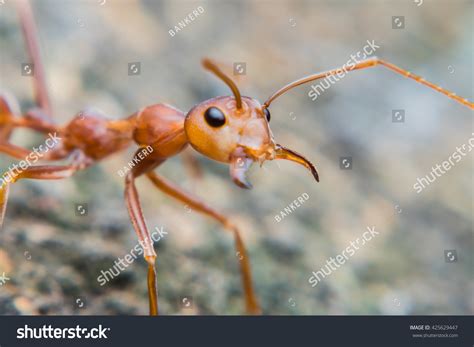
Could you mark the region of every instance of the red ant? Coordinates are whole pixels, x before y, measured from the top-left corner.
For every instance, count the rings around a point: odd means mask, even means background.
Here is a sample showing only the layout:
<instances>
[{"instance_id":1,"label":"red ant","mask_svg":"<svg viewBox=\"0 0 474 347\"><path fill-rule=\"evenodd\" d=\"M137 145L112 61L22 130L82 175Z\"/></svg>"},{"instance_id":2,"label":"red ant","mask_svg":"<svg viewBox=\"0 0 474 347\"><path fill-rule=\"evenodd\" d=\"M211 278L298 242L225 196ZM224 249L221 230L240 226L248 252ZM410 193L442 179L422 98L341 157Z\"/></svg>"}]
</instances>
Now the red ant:
<instances>
[{"instance_id":1,"label":"red ant","mask_svg":"<svg viewBox=\"0 0 474 347\"><path fill-rule=\"evenodd\" d=\"M217 97L201 102L186 113L166 104L157 104L145 107L123 120L110 120L96 111L84 111L74 117L67 125L60 127L53 124L50 118L51 113L34 32L35 28L29 7L21 1L20 13L30 55L36 66L35 83L36 97L39 108L27 112L23 117L19 117L14 101L4 95L0 97L0 151L21 160L31 152L7 142L14 128L24 127L45 133L57 133L63 141L43 158L47 160L71 159L71 164L62 166L45 165L28 167L15 175L9 183L4 183L0 188L0 223L3 222L10 184L22 179L62 179L72 176L75 172L85 169L106 157L125 149L134 142L139 146L134 159L139 162L125 177L125 200L132 224L144 249L144 256L148 264L148 286L150 315L157 315L158 311L155 264L156 256L151 236L146 224L135 185L135 180L144 174L160 190L187 205L194 210L213 218L234 235L236 252L240 255L240 269L247 313L254 314L261 313L253 288L250 265L245 247L237 227L230 219L153 171L169 158L178 155L189 144L197 151L214 160L229 164L232 180L240 187L250 189L251 185L245 175L253 162L261 163L267 160L282 159L293 161L306 167L318 182L320 176L311 162L296 152L274 142L273 136L269 127L270 117L269 105L277 98L289 90L302 84L336 74L341 69L335 69L305 77L290 83L277 91L262 104L254 98L242 96L234 81L209 59L202 60L203 66L227 84L233 95ZM359 62L349 71L373 67L380 65L433 89L474 110L474 104L416 75L378 58L371 58ZM142 149L149 146L154 150L143 159L137 157Z\"/></svg>"}]
</instances>

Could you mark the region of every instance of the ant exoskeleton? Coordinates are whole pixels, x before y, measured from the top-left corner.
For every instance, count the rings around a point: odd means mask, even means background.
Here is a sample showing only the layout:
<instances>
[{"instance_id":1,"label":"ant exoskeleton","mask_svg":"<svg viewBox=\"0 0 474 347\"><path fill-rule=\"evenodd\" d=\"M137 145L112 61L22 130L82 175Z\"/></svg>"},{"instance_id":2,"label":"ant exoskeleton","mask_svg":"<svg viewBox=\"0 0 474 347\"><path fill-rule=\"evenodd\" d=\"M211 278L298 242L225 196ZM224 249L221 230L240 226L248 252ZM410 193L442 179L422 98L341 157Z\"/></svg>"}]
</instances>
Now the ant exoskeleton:
<instances>
[{"instance_id":1,"label":"ant exoskeleton","mask_svg":"<svg viewBox=\"0 0 474 347\"><path fill-rule=\"evenodd\" d=\"M145 107L123 120L110 120L97 111L82 111L63 127L53 124L50 117L51 111L47 95L36 42L33 35L34 25L27 5L22 5L20 10L24 32L26 36L30 55L36 66L35 83L38 108L30 111L20 118L15 101L5 95L0 96L0 151L21 160L31 152L7 142L13 129L23 127L46 133L57 133L63 141L42 159L49 160L71 159L71 164L58 166L48 165L31 166L14 175L9 182L4 181L0 189L0 222L2 224L7 203L9 186L20 179L38 179L42 180L67 178L101 160L128 147L134 142L140 147L135 154L135 159L143 147L152 147L151 153L143 159L137 160L138 164L125 176L125 200L133 227L144 250L144 256L148 264L148 286L150 315L158 315L157 291L155 265L156 255L151 237L143 215L135 183L136 178L144 175L161 191L187 205L194 210L213 218L234 235L239 260L247 313L260 314L260 308L253 290L250 265L244 245L238 229L229 219L158 174L154 170L169 158L180 154L188 144L207 157L229 165L231 178L240 188L252 188L245 174L253 162L261 163L267 160L282 159L293 161L306 167L318 182L320 176L311 162L296 152L275 143L269 126L270 116L269 106L277 98L289 90L302 84L336 74L341 69L335 69L305 77L290 83L277 91L262 104L254 98L242 96L235 83L214 63L207 58L202 61L204 67L225 82L232 91L233 96L220 96L199 103L186 113L166 104L157 104ZM474 104L446 90L388 62L375 58L360 61L349 71L374 67L380 65L431 88L473 109Z\"/></svg>"}]
</instances>

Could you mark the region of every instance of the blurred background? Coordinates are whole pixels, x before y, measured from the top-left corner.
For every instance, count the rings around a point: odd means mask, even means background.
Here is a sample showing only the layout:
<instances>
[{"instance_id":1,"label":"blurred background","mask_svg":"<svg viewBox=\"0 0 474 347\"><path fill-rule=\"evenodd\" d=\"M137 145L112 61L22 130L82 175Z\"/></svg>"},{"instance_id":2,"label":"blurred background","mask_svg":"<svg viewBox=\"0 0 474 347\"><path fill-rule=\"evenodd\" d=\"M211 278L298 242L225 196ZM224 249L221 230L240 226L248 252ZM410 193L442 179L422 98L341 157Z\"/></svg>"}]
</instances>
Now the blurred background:
<instances>
[{"instance_id":1,"label":"blurred background","mask_svg":"<svg viewBox=\"0 0 474 347\"><path fill-rule=\"evenodd\" d=\"M276 141L307 156L319 169L321 181L318 185L306 170L289 162L266 162L262 169L255 165L249 177L255 186L250 192L237 188L229 178L228 167L196 154L204 174L201 179L190 178L181 158L172 158L158 171L232 217L240 227L250 255L255 286L264 314L330 315L341 314L473 314L473 158L470 152L456 166L417 195L413 187L417 178L427 175L473 136L473 111L434 91L380 67L350 73L312 101L308 96L312 83L293 90L273 102L271 126ZM293 79L343 65L370 40L380 45L375 54L473 101L473 1L126 1L37 0L33 6L55 120L64 125L81 109L92 106L119 120L150 104L167 102L186 112L196 103L215 96L230 94L225 85L200 67L201 57L212 57L232 69L234 63L246 63L246 74L238 79L242 93L263 101L272 93ZM0 314L147 314L146 263L140 258L113 280L101 287L96 278L138 244L123 201L124 179L116 173L132 158L134 147L76 175L62 181L22 181L12 186L4 226L0 236L0 272L10 279L0 286ZM168 234L156 244L160 311L164 314L242 314L244 306L233 238L216 223L165 196L144 179L138 179L138 189L149 228L162 227ZM24 112L33 105L32 78L21 75L21 64L29 61L13 0L0 2L0 88L16 95ZM372 225L380 234L313 289L307 279ZM24 130L16 130L11 141L27 149L44 142L43 136ZM274 216L305 192L310 199L278 223ZM200 6L205 11L172 36L169 32ZM405 122L392 122L392 110L405 110ZM0 154L0 168L4 171L16 161ZM351 170L341 170L340 157L352 157ZM140 62L140 74L129 76L129 63ZM393 16L403 16L403 28L393 27ZM455 250L458 258L452 263L445 256L446 250ZM182 304L183 298L192 298L192 308ZM77 205L83 206L88 213L77 214Z\"/></svg>"}]
</instances>

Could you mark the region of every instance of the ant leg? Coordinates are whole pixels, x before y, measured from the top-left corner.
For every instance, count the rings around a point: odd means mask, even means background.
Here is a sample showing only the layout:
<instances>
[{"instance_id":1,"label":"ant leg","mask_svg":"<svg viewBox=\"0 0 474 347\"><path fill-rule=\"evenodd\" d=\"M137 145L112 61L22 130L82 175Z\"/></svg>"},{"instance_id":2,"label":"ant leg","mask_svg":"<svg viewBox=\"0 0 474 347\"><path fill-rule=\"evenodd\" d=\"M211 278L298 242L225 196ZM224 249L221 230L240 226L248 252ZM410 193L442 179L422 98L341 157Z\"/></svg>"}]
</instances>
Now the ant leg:
<instances>
[{"instance_id":1,"label":"ant leg","mask_svg":"<svg viewBox=\"0 0 474 347\"><path fill-rule=\"evenodd\" d=\"M0 227L2 226L8 200L9 186L17 181L21 179L29 179L50 180L67 178L73 175L77 171L85 168L91 164L84 161L77 161L70 165L60 166L45 165L29 167L17 173L8 172L2 175L0 179L2 181L0 187ZM19 171L18 168L15 170Z\"/></svg>"},{"instance_id":2,"label":"ant leg","mask_svg":"<svg viewBox=\"0 0 474 347\"><path fill-rule=\"evenodd\" d=\"M469 108L474 109L474 103L468 101L468 100L458 96L454 93L447 90L435 84L425 80L425 79L393 64L375 57L369 59L357 62L352 66L343 66L343 67L312 75L305 77L290 83L280 89L271 96L264 102L263 106L268 107L272 101L290 89L305 83L337 74L343 71L346 73L355 70L368 68L377 66L378 65L384 66L390 70L403 76L414 80L419 83L437 91L458 102L469 107Z\"/></svg>"},{"instance_id":3,"label":"ant leg","mask_svg":"<svg viewBox=\"0 0 474 347\"><path fill-rule=\"evenodd\" d=\"M32 63L34 64L33 69L33 74L34 92L37 105L49 115L52 114L51 110L52 110L47 90L45 75L40 52L37 36L37 30L32 10L29 2L25 0L18 0L14 3L16 4L25 41L28 53Z\"/></svg>"},{"instance_id":4,"label":"ant leg","mask_svg":"<svg viewBox=\"0 0 474 347\"><path fill-rule=\"evenodd\" d=\"M10 143L6 142L2 143L1 141L0 144L0 152L6 154L11 157L18 159L23 159L27 157L31 152L28 150Z\"/></svg>"},{"instance_id":5,"label":"ant leg","mask_svg":"<svg viewBox=\"0 0 474 347\"><path fill-rule=\"evenodd\" d=\"M38 108L33 108L28 110L22 118L16 118L14 121L14 126L19 127L23 127L38 131L45 134L50 133L59 132L60 129L51 122L49 115L45 113L42 109Z\"/></svg>"},{"instance_id":6,"label":"ant leg","mask_svg":"<svg viewBox=\"0 0 474 347\"><path fill-rule=\"evenodd\" d=\"M19 113L19 108L15 99L10 94L4 93L0 95L0 152L1 152L18 159L25 159L31 152L28 150L15 145L8 142L12 132L15 127L24 127L36 130L44 133L55 134L59 132L59 129L50 123L46 114L45 114L39 109L33 109L26 113L24 117L19 117L15 116ZM41 157L42 159L51 160L61 159L66 155L60 145L52 151L46 153L42 153ZM36 152L36 156L40 153Z\"/></svg>"},{"instance_id":7,"label":"ant leg","mask_svg":"<svg viewBox=\"0 0 474 347\"><path fill-rule=\"evenodd\" d=\"M150 315L158 315L158 296L156 278L156 270L155 266L156 260L156 254L153 247L153 240L145 222L137 190L135 184L135 179L147 170L155 167L161 163L161 161L145 160L146 161L141 161L127 174L125 182L125 199L130 218L134 229L137 235L144 252L144 257L148 264L148 269L147 280L149 300L149 309ZM135 156L141 151L142 150L138 150Z\"/></svg>"},{"instance_id":8,"label":"ant leg","mask_svg":"<svg viewBox=\"0 0 474 347\"><path fill-rule=\"evenodd\" d=\"M0 153L4 153L17 159L24 159L33 153L38 157L44 160L56 160L65 158L68 153L61 144L57 145L54 149L47 152L40 153L37 151L33 152L8 142L12 132L15 127L25 127L47 134L52 134L56 138L56 133L60 133L60 129L55 126L50 122L49 117L40 109L36 108L27 112L24 117L18 117L19 111L19 107L15 98L7 92L0 95Z\"/></svg>"},{"instance_id":9,"label":"ant leg","mask_svg":"<svg viewBox=\"0 0 474 347\"><path fill-rule=\"evenodd\" d=\"M54 148L48 151L41 152L37 151L31 151L19 146L6 142L0 142L0 153L4 153L11 157L22 160L24 160L30 156L30 155L35 157L39 160L53 161L63 159L67 157L69 153L62 145L61 143L56 145Z\"/></svg>"},{"instance_id":10,"label":"ant leg","mask_svg":"<svg viewBox=\"0 0 474 347\"><path fill-rule=\"evenodd\" d=\"M199 199L191 195L152 171L148 171L146 174L156 187L168 195L188 205L193 209L214 219L220 223L234 235L237 254L240 260L240 268L243 288L244 290L246 306L246 311L250 314L260 314L261 311L253 289L251 274L251 268L248 255L238 229L227 217L219 213L207 205Z\"/></svg>"},{"instance_id":11,"label":"ant leg","mask_svg":"<svg viewBox=\"0 0 474 347\"><path fill-rule=\"evenodd\" d=\"M20 113L20 108L17 99L13 95L9 93L3 92L0 96L0 142L8 141L15 126L14 123L17 118L16 118Z\"/></svg>"}]
</instances>

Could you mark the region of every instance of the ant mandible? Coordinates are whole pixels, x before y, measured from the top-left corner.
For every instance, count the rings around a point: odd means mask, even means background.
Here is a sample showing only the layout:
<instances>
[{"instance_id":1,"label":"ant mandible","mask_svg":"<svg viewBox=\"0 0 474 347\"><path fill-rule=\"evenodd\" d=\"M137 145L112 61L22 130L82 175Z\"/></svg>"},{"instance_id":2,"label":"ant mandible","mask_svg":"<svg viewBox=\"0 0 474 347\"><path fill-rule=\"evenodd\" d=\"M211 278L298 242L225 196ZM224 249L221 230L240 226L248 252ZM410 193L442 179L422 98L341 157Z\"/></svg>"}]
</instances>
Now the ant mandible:
<instances>
[{"instance_id":1,"label":"ant mandible","mask_svg":"<svg viewBox=\"0 0 474 347\"><path fill-rule=\"evenodd\" d=\"M246 176L246 172L254 162L262 163L267 160L282 159L293 161L306 167L318 182L319 176L315 166L303 156L275 142L269 126L270 118L269 106L277 98L291 89L302 84L336 74L339 68L308 76L290 83L278 90L262 104L254 98L242 96L234 81L209 59L201 61L204 67L225 82L232 92L233 96L220 96L201 102L186 113L166 104L157 104L145 107L123 120L110 120L97 111L88 110L78 113L65 127L58 127L51 121L49 101L46 92L43 73L40 67L38 49L33 35L34 27L29 8L23 4L20 8L23 30L27 38L28 48L38 73L35 77L36 98L39 107L20 116L14 99L5 94L0 96L0 151L15 158L22 159L29 154L29 150L11 144L8 140L14 128L28 128L44 133L57 133L62 141L42 159L51 161L70 158L71 164L58 166L48 165L29 166L0 187L0 223L3 223L10 185L21 179L32 179L47 180L67 178L101 160L126 148L134 142L140 147L133 158L139 163L125 175L125 201L133 227L143 248L145 261L149 264L147 278L150 315L158 315L158 300L155 265L156 257L152 239L143 215L135 182L138 177L144 175L161 191L187 205L194 210L214 219L234 235L236 252L240 255L239 263L247 314L257 314L261 312L252 284L250 262L237 226L226 216L220 213L158 174L154 170L169 158L178 155L189 145L204 156L229 165L231 179L240 187L248 189L252 187ZM378 58L371 58L359 62L349 71L374 67L380 65L437 91L474 110L474 104L416 75ZM136 158L143 148L151 146L153 150L143 159Z\"/></svg>"}]
</instances>

